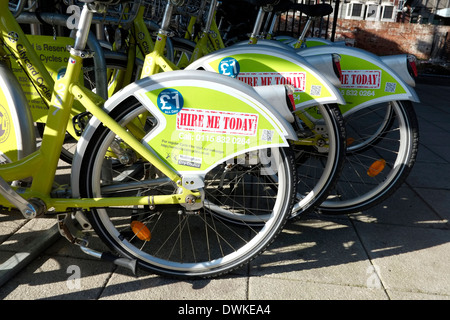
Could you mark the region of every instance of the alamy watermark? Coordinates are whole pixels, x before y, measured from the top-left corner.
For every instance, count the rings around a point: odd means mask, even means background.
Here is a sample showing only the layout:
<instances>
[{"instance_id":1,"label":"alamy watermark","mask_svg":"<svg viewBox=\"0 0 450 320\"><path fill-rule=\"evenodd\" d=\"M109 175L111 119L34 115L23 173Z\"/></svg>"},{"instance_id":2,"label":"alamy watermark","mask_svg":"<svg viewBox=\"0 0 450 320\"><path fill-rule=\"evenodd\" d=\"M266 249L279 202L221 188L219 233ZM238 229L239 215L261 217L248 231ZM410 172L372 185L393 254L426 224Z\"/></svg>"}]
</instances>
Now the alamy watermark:
<instances>
[{"instance_id":1,"label":"alamy watermark","mask_svg":"<svg viewBox=\"0 0 450 320\"><path fill-rule=\"evenodd\" d=\"M75 29L77 28L79 20L80 20L81 13L81 9L79 6L75 5L71 5L67 7L66 13L70 14L70 15L66 22L66 25L70 30Z\"/></svg>"},{"instance_id":2,"label":"alamy watermark","mask_svg":"<svg viewBox=\"0 0 450 320\"><path fill-rule=\"evenodd\" d=\"M75 265L71 265L67 268L66 273L71 275L66 279L66 285L69 290L77 290L81 289L81 270L79 266Z\"/></svg>"},{"instance_id":3,"label":"alamy watermark","mask_svg":"<svg viewBox=\"0 0 450 320\"><path fill-rule=\"evenodd\" d=\"M380 278L380 270L379 266L375 265L370 265L366 270L366 274L368 274L368 277L366 281L366 285L368 288L375 289L380 289L382 288L382 284Z\"/></svg>"}]
</instances>

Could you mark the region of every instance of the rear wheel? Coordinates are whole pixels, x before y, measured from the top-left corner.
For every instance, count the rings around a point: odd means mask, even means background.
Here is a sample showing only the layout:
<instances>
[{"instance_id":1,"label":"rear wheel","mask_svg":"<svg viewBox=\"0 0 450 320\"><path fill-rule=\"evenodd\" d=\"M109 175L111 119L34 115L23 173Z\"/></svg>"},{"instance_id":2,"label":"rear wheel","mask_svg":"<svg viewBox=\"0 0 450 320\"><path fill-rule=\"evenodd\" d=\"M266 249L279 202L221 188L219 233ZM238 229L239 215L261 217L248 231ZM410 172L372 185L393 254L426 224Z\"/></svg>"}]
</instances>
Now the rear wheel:
<instances>
[{"instance_id":1,"label":"rear wheel","mask_svg":"<svg viewBox=\"0 0 450 320\"><path fill-rule=\"evenodd\" d=\"M205 175L203 207L197 210L189 211L178 205L96 208L89 215L93 226L99 236L112 248L124 256L137 260L139 267L149 271L173 277L191 278L196 277L211 277L229 272L245 264L263 252L281 231L291 211L294 194L295 179L293 161L290 148L277 148L263 151L274 161L255 162L231 161L218 165ZM128 148L107 128L100 125L89 136L89 142L80 149L81 160L79 185L81 197L135 196L165 194L177 194L178 187L148 163L136 156L133 164L123 165L109 152L111 145L120 146L124 149ZM110 112L111 116L123 126L148 112L138 101L130 100L120 104ZM149 131L154 125L150 120L141 125ZM241 160L250 158L242 155Z\"/></svg>"},{"instance_id":2,"label":"rear wheel","mask_svg":"<svg viewBox=\"0 0 450 320\"><path fill-rule=\"evenodd\" d=\"M416 160L419 142L419 130L418 123L411 101L394 101L366 107L345 117L347 136L347 150L343 169L335 188L321 205L319 209L322 213L333 214L343 214L359 212L370 208L380 203L392 195L402 184L409 174Z\"/></svg>"}]
</instances>

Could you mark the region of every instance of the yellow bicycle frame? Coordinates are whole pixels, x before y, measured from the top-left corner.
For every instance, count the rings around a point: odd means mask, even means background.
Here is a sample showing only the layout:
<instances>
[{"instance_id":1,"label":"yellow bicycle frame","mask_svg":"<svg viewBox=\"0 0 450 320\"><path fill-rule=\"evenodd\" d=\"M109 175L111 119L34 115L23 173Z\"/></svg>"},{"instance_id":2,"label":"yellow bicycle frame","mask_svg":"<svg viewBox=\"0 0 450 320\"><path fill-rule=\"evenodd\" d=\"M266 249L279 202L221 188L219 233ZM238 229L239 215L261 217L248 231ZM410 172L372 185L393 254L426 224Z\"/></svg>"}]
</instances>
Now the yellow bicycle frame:
<instances>
[{"instance_id":1,"label":"yellow bicycle frame","mask_svg":"<svg viewBox=\"0 0 450 320\"><path fill-rule=\"evenodd\" d=\"M51 194L61 149L63 144L72 105L76 98L93 116L97 118L144 158L156 167L175 183L182 181L180 177L149 150L142 145L138 139L112 119L102 108L103 100L78 83L79 76L82 68L82 58L71 49L66 75L55 82L54 86L48 88L52 92L46 126L44 132L40 149L25 157L15 162L0 165L0 176L6 181L20 180L30 177L34 178L29 188L21 188L20 195L26 199L36 197L45 202L47 208L54 207L56 212L65 211L71 208L85 208L120 205L148 205L150 201L149 196L139 197L126 197L73 199L51 198ZM25 66L29 74L33 72L36 77L45 74L45 69L27 38L9 10L7 0L0 0L1 15L0 24L0 30L3 41L10 51L20 49L22 54L18 55L18 62ZM199 196L199 193L190 191L180 186L182 192L178 194L151 196L151 203L156 204L177 204L182 203L187 195ZM5 198L0 196L0 206L11 207L10 203Z\"/></svg>"},{"instance_id":2,"label":"yellow bicycle frame","mask_svg":"<svg viewBox=\"0 0 450 320\"><path fill-rule=\"evenodd\" d=\"M179 70L181 66L177 66L164 56L164 52L166 45L168 34L160 31L157 35L156 42L154 42L145 23L144 18L145 7L141 6L133 22L133 35L139 35L135 37L130 37L128 47L128 62L133 62L137 52L136 45L140 48L146 59L141 77L141 78L161 72ZM202 32L196 43L195 49L188 64L207 54L226 47L223 42L217 25L215 19L212 19L210 28L206 31ZM189 28L186 35L191 32L196 20L195 15L190 18ZM132 68L128 68L124 72L129 75L124 78L129 80L131 76ZM129 83L125 79L120 85Z\"/></svg>"}]
</instances>

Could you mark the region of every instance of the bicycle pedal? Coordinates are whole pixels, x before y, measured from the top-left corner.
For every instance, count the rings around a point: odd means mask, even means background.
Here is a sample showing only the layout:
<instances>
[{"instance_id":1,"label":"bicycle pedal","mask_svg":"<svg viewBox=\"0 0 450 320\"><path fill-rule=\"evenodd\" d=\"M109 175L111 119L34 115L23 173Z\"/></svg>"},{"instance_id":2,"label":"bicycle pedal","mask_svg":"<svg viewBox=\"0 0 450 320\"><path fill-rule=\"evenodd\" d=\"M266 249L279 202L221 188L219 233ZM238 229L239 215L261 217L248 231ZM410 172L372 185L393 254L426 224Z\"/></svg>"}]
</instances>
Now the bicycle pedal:
<instances>
[{"instance_id":1,"label":"bicycle pedal","mask_svg":"<svg viewBox=\"0 0 450 320\"><path fill-rule=\"evenodd\" d=\"M66 239L67 239L70 243L80 245L88 243L85 238L86 235L82 233L81 229L75 226L74 219L67 213L62 214L57 214L57 222L59 233Z\"/></svg>"}]
</instances>

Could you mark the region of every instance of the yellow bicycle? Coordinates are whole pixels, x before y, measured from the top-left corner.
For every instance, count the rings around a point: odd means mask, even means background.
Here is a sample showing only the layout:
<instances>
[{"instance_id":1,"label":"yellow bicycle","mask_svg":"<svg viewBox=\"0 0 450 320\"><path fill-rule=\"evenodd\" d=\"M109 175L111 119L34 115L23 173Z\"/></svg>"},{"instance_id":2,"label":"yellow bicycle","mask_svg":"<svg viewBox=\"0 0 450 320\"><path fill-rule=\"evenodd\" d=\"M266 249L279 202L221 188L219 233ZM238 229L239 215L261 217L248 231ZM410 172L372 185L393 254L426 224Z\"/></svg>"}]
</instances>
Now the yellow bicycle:
<instances>
[{"instance_id":1,"label":"yellow bicycle","mask_svg":"<svg viewBox=\"0 0 450 320\"><path fill-rule=\"evenodd\" d=\"M210 277L226 273L243 265L265 250L281 230L292 209L296 179L288 139L297 139L291 126L262 96L264 89L257 91L237 80L206 71L173 71L147 77L129 85L106 101L83 86L79 80L84 58L92 56L86 44L94 12L103 12L107 6L122 1L84 0L74 46L69 48L70 54L65 75L44 88L45 68L25 34L8 8L8 1L0 0L1 57L0 70L0 95L1 115L0 146L2 161L0 165L0 205L5 209L17 209L28 219L51 214L56 215L61 234L88 254L113 261L134 270L136 266L152 272L178 277ZM71 186L62 188L54 183L55 174L74 100L78 101L92 116L79 141L71 170ZM26 98L8 66L11 54L25 71L34 85L48 92L48 115L40 147L36 149L33 124ZM91 226L107 245L113 249L113 253L98 252L90 248L86 231L91 231ZM285 87L269 87L271 92L285 92Z\"/></svg>"}]
</instances>

